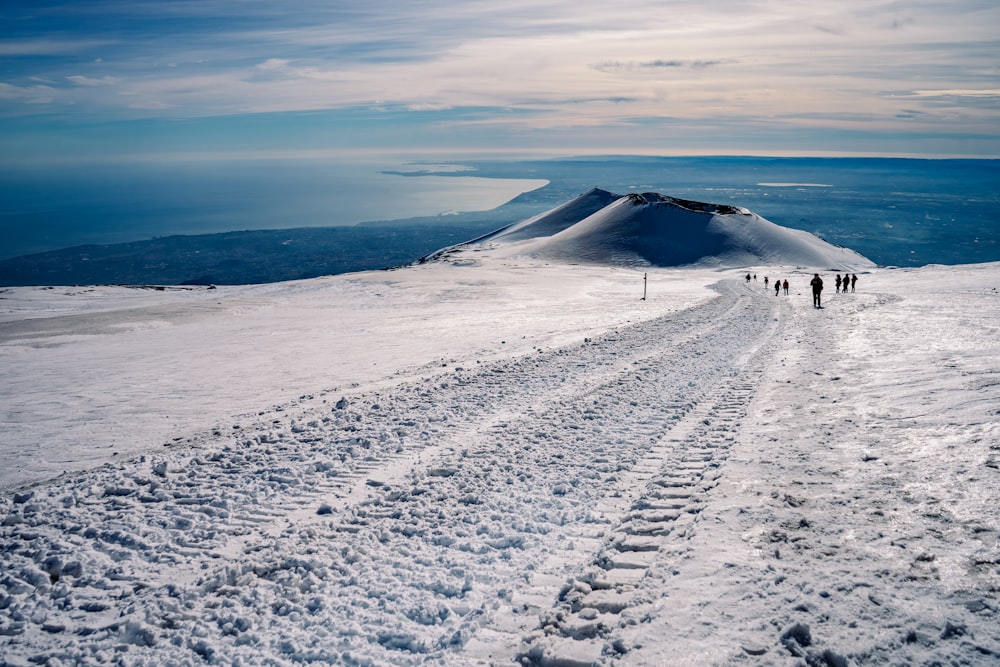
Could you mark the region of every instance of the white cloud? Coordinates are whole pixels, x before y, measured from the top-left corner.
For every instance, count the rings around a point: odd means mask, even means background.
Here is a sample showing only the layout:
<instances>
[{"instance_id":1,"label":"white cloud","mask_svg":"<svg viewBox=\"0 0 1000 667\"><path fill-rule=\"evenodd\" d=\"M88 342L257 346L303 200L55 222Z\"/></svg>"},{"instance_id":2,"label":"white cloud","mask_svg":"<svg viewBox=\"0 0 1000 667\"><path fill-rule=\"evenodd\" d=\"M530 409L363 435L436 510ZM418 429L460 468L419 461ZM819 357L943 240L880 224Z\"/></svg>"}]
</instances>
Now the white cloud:
<instances>
[{"instance_id":1,"label":"white cloud","mask_svg":"<svg viewBox=\"0 0 1000 667\"><path fill-rule=\"evenodd\" d=\"M970 89L941 89L937 90L916 90L911 93L917 97L942 97L946 96L951 97L1000 97L1000 89L982 89L978 90Z\"/></svg>"},{"instance_id":2,"label":"white cloud","mask_svg":"<svg viewBox=\"0 0 1000 667\"><path fill-rule=\"evenodd\" d=\"M287 69L290 61L286 59L272 58L256 65L257 69L265 71L279 71Z\"/></svg>"},{"instance_id":3,"label":"white cloud","mask_svg":"<svg viewBox=\"0 0 1000 667\"><path fill-rule=\"evenodd\" d=\"M96 78L79 75L70 75L65 78L78 86L104 86L117 84L119 80L111 76L105 76L100 78Z\"/></svg>"},{"instance_id":4,"label":"white cloud","mask_svg":"<svg viewBox=\"0 0 1000 667\"><path fill-rule=\"evenodd\" d=\"M27 102L33 102L42 101L51 102L53 99L54 88L46 85L18 86L0 82L0 100L17 100Z\"/></svg>"},{"instance_id":5,"label":"white cloud","mask_svg":"<svg viewBox=\"0 0 1000 667\"><path fill-rule=\"evenodd\" d=\"M129 103L128 107L131 109L144 110L166 110L171 108L172 106L156 100L152 101L138 102Z\"/></svg>"}]
</instances>

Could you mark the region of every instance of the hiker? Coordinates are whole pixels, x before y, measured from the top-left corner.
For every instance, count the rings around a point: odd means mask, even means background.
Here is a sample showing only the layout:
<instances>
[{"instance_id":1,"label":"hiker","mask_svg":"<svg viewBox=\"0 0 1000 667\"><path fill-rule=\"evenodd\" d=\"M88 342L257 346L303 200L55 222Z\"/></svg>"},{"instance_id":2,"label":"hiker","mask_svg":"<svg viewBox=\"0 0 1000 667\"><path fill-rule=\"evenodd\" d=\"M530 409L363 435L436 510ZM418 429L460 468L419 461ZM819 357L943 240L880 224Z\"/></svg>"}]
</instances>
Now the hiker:
<instances>
[{"instance_id":1,"label":"hiker","mask_svg":"<svg viewBox=\"0 0 1000 667\"><path fill-rule=\"evenodd\" d=\"M775 296L779 296L779 294L781 286L781 281L776 279L775 284Z\"/></svg>"},{"instance_id":2,"label":"hiker","mask_svg":"<svg viewBox=\"0 0 1000 667\"><path fill-rule=\"evenodd\" d=\"M749 283L751 280L751 275L749 272L746 276L746 281L749 285Z\"/></svg>"},{"instance_id":3,"label":"hiker","mask_svg":"<svg viewBox=\"0 0 1000 667\"><path fill-rule=\"evenodd\" d=\"M840 292L841 282L842 282L841 277L838 273L836 276L835 284L836 286L836 292L838 293Z\"/></svg>"},{"instance_id":4,"label":"hiker","mask_svg":"<svg viewBox=\"0 0 1000 667\"><path fill-rule=\"evenodd\" d=\"M788 296L789 284L786 278L783 283L783 285L784 295Z\"/></svg>"},{"instance_id":5,"label":"hiker","mask_svg":"<svg viewBox=\"0 0 1000 667\"><path fill-rule=\"evenodd\" d=\"M856 274L852 274L851 279L851 292L853 293L855 290L855 286L857 281L857 277Z\"/></svg>"},{"instance_id":6,"label":"hiker","mask_svg":"<svg viewBox=\"0 0 1000 667\"><path fill-rule=\"evenodd\" d=\"M823 289L823 281L817 273L810 282L813 296L813 304L815 308L821 308L821 293Z\"/></svg>"},{"instance_id":7,"label":"hiker","mask_svg":"<svg viewBox=\"0 0 1000 667\"><path fill-rule=\"evenodd\" d=\"M768 276L765 276L763 281L764 283L765 288L769 287L768 286L769 280Z\"/></svg>"}]
</instances>

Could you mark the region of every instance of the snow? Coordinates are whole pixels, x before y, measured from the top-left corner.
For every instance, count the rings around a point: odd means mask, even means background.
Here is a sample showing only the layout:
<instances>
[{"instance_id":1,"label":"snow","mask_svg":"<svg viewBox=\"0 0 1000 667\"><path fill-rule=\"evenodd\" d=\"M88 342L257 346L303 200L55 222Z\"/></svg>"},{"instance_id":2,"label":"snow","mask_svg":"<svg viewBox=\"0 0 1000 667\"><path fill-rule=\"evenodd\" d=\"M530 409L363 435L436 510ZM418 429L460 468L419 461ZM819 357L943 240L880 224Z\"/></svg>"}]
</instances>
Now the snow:
<instances>
[{"instance_id":1,"label":"snow","mask_svg":"<svg viewBox=\"0 0 1000 667\"><path fill-rule=\"evenodd\" d=\"M158 290L119 287L13 288L0 293L2 456L0 520L0 654L6 664L433 665L707 665L998 664L1000 650L1000 264L861 270L855 293L836 293L828 271L823 309L813 309L807 285L814 268L760 264L740 269L629 267L508 257L497 247L463 250L422 266L272 285ZM788 297L763 288L763 276L790 280Z\"/></svg>"},{"instance_id":2,"label":"snow","mask_svg":"<svg viewBox=\"0 0 1000 667\"><path fill-rule=\"evenodd\" d=\"M574 263L581 262L627 266L647 266L672 267L690 265L723 268L762 264L784 264L856 271L875 267L871 261L850 249L834 246L807 232L779 226L744 208L684 200L656 193L617 195L596 188L548 212L485 236L457 250L486 247L494 257L527 257Z\"/></svg>"},{"instance_id":3,"label":"snow","mask_svg":"<svg viewBox=\"0 0 1000 667\"><path fill-rule=\"evenodd\" d=\"M229 429L233 418L297 401L303 395L342 390L356 392L446 370L456 360L468 367L546 346L563 344L629 321L657 315L631 297L641 295L641 278L631 271L537 266L504 266L496 271L443 264L267 285L153 289L104 286L10 289L0 292L0 358L7 381L0 384L3 427L1 489L91 466L118 456L130 457L170 443L190 440L203 430ZM658 291L678 309L710 297L708 289L690 289L680 284L681 273L664 272ZM608 313L608 302L624 304L615 313Z\"/></svg>"}]
</instances>

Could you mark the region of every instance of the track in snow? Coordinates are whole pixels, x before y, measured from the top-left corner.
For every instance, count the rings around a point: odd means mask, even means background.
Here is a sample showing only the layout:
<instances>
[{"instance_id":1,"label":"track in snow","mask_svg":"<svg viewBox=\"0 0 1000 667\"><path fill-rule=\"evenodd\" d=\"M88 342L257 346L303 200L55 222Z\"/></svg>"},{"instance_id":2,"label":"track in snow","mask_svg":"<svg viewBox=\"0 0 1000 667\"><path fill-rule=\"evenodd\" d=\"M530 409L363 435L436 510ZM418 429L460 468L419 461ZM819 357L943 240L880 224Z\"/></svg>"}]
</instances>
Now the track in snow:
<instances>
[{"instance_id":1,"label":"track in snow","mask_svg":"<svg viewBox=\"0 0 1000 667\"><path fill-rule=\"evenodd\" d=\"M612 662L628 650L637 611L648 612L651 592L642 589L644 574L679 552L733 440L775 337L784 300L734 282L719 285L720 296L704 305L620 329L574 346L468 368L451 368L434 377L365 395L304 397L299 404L266 411L214 432L199 448L104 468L44 485L0 505L4 536L2 604L10 613L0 628L0 647L13 656L98 661L111 650L134 662L191 658L410 664L528 663L561 665Z\"/></svg>"}]
</instances>

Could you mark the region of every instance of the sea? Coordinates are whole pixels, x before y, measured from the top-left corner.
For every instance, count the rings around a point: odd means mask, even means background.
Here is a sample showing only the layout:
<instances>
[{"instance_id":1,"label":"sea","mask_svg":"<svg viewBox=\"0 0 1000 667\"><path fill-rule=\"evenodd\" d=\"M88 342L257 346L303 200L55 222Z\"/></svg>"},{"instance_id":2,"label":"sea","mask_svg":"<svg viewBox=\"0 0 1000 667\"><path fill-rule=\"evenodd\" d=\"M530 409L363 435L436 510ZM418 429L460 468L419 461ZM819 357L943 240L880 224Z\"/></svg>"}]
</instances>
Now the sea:
<instances>
[{"instance_id":1,"label":"sea","mask_svg":"<svg viewBox=\"0 0 1000 667\"><path fill-rule=\"evenodd\" d=\"M348 226L363 222L455 215L461 212L490 210L527 191L544 186L547 182L538 178L478 177L462 165L303 161L215 161L155 164L147 163L0 169L0 259L89 244L106 245L176 235L191 235L250 230Z\"/></svg>"},{"instance_id":2,"label":"sea","mask_svg":"<svg viewBox=\"0 0 1000 667\"><path fill-rule=\"evenodd\" d=\"M860 158L680 157L594 156L577 158L534 160L466 160L454 163L393 163L304 160L178 162L0 169L0 259L88 244L113 244L181 234L192 235L245 230L343 226L372 221L405 221L426 216L451 216L459 220L463 212L491 210L515 198L525 203L517 211L546 210L596 186L623 194L649 191L694 200L743 206L778 224L808 231L834 243L855 249L883 266L912 266L1000 261L1000 160Z\"/></svg>"}]
</instances>

